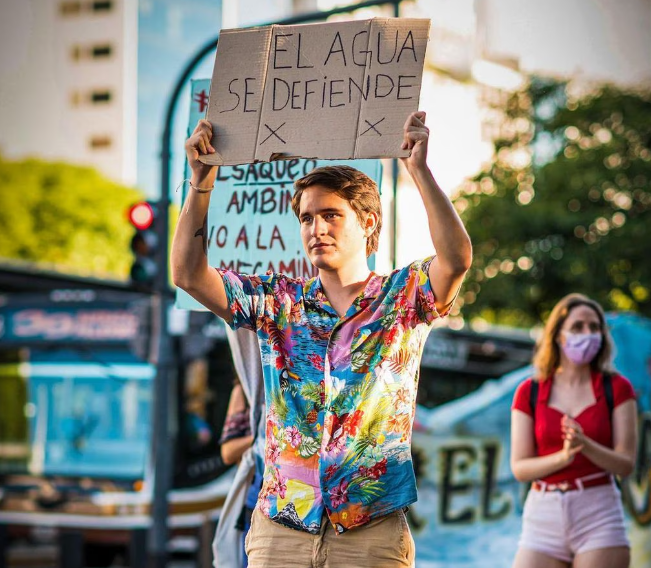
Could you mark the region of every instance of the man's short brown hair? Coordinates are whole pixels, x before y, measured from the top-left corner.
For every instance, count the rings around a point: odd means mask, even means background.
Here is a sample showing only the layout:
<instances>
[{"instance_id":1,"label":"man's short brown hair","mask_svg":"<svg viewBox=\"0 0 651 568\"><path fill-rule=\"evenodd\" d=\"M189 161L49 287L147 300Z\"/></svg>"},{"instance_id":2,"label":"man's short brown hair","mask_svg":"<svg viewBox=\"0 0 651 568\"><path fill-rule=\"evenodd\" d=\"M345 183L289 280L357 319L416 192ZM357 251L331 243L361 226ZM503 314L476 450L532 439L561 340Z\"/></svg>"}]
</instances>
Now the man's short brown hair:
<instances>
[{"instance_id":1,"label":"man's short brown hair","mask_svg":"<svg viewBox=\"0 0 651 568\"><path fill-rule=\"evenodd\" d=\"M366 249L367 257L377 251L382 223L382 211L380 197L377 185L373 180L360 171L350 166L340 165L336 166L328 166L316 168L306 175L294 182L295 193L292 199L292 207L296 217L300 216L300 203L303 192L309 187L317 185L330 189L334 193L347 201L358 216L361 225L364 221L364 214L371 212L377 214L377 224L372 234L368 237Z\"/></svg>"}]
</instances>

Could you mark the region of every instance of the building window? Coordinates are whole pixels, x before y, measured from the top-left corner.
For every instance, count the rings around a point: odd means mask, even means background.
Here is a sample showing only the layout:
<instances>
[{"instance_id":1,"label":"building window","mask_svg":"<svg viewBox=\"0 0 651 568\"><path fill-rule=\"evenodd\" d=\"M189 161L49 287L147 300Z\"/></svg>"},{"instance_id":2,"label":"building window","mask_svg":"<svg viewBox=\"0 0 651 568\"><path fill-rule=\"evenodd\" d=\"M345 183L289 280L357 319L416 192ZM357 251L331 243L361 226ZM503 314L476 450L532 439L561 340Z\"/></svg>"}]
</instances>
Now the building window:
<instances>
[{"instance_id":1,"label":"building window","mask_svg":"<svg viewBox=\"0 0 651 568\"><path fill-rule=\"evenodd\" d=\"M90 148L94 150L102 150L109 149L112 145L112 140L110 136L104 135L97 135L90 138L89 144Z\"/></svg>"},{"instance_id":2,"label":"building window","mask_svg":"<svg viewBox=\"0 0 651 568\"><path fill-rule=\"evenodd\" d=\"M59 6L59 11L62 16L67 16L76 15L80 13L82 8L82 3L79 1L62 1Z\"/></svg>"},{"instance_id":3,"label":"building window","mask_svg":"<svg viewBox=\"0 0 651 568\"><path fill-rule=\"evenodd\" d=\"M90 101L94 104L98 104L107 103L111 101L112 96L110 91L93 91L90 95Z\"/></svg>"},{"instance_id":4,"label":"building window","mask_svg":"<svg viewBox=\"0 0 651 568\"><path fill-rule=\"evenodd\" d=\"M94 0L91 4L91 11L96 12L105 12L109 11L113 8L113 4L112 0Z\"/></svg>"},{"instance_id":5,"label":"building window","mask_svg":"<svg viewBox=\"0 0 651 568\"><path fill-rule=\"evenodd\" d=\"M82 2L81 0L62 0L59 5L59 11L62 16L75 16L81 14L82 12L103 13L111 11L114 7L114 0L94 0Z\"/></svg>"},{"instance_id":6,"label":"building window","mask_svg":"<svg viewBox=\"0 0 651 568\"><path fill-rule=\"evenodd\" d=\"M113 53L113 47L109 44L99 44L87 47L76 45L71 48L71 57L73 61L79 61L85 59L91 59L100 60L109 58Z\"/></svg>"},{"instance_id":7,"label":"building window","mask_svg":"<svg viewBox=\"0 0 651 568\"><path fill-rule=\"evenodd\" d=\"M112 49L111 45L105 44L107 45L97 45L93 46L91 50L91 54L92 58L98 59L107 58L112 55Z\"/></svg>"},{"instance_id":8,"label":"building window","mask_svg":"<svg viewBox=\"0 0 651 568\"><path fill-rule=\"evenodd\" d=\"M83 92L77 91L73 91L70 96L70 102L72 106L89 105L103 105L111 102L113 98L113 93L109 90L96 90Z\"/></svg>"}]
</instances>

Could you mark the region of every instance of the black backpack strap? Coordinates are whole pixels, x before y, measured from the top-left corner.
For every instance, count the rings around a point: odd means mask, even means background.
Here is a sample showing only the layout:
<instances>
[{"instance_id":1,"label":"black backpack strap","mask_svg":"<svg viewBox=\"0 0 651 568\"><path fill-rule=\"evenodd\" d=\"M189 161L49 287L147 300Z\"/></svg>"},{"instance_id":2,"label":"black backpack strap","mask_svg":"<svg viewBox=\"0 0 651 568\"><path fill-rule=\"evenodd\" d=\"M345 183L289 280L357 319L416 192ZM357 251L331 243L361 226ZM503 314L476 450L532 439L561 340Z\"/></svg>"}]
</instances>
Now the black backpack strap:
<instances>
[{"instance_id":1,"label":"black backpack strap","mask_svg":"<svg viewBox=\"0 0 651 568\"><path fill-rule=\"evenodd\" d=\"M602 375L604 393L608 409L610 422L611 432L613 427L612 418L614 407L614 399L612 381L612 375L609 371L604 371ZM620 479L619 476L613 476L617 487L621 489Z\"/></svg>"},{"instance_id":2,"label":"black backpack strap","mask_svg":"<svg viewBox=\"0 0 651 568\"><path fill-rule=\"evenodd\" d=\"M603 383L604 393L609 413L612 420L612 415L614 407L614 399L612 381L612 377L611 373L607 372L603 372L602 379L603 377Z\"/></svg>"},{"instance_id":3,"label":"black backpack strap","mask_svg":"<svg viewBox=\"0 0 651 568\"><path fill-rule=\"evenodd\" d=\"M539 385L538 381L531 377L530 401L530 405L532 417L535 423L535 417L537 401L538 397Z\"/></svg>"},{"instance_id":4,"label":"black backpack strap","mask_svg":"<svg viewBox=\"0 0 651 568\"><path fill-rule=\"evenodd\" d=\"M530 400L529 400L531 411L531 416L533 421L534 437L534 446L537 446L535 435L536 409L538 397L539 389L539 383L533 376L530 380L531 384L530 393Z\"/></svg>"}]
</instances>

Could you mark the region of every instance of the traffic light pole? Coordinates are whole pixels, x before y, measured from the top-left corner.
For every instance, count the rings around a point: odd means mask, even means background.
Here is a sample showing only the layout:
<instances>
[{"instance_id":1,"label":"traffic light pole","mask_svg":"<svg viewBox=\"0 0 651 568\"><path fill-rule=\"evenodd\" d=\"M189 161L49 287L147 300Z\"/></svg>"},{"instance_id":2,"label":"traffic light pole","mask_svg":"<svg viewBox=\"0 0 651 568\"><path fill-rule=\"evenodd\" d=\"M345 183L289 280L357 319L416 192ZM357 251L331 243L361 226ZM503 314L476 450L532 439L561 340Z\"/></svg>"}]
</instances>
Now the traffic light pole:
<instances>
[{"instance_id":1,"label":"traffic light pole","mask_svg":"<svg viewBox=\"0 0 651 568\"><path fill-rule=\"evenodd\" d=\"M148 568L163 568L167 567L169 532L167 522L169 511L168 495L172 488L174 455L178 428L176 416L176 356L169 331L169 311L171 298L169 280L169 230L170 222L169 211L170 207L169 190L163 190L159 202L159 218L156 227L158 234L158 248L156 254L158 268L152 301L152 335L157 339L151 359L157 370L154 385L154 397L153 430L152 434L154 479L151 510L152 522L147 545L148 557ZM169 188L169 167L163 179L163 187ZM163 158L164 163L169 163L169 155Z\"/></svg>"},{"instance_id":2,"label":"traffic light pole","mask_svg":"<svg viewBox=\"0 0 651 568\"><path fill-rule=\"evenodd\" d=\"M191 75L207 55L214 53L219 40L218 36L202 47L188 63L178 79L168 102L161 147L161 178L159 235L160 239L158 252L159 274L154 293L154 323L152 331L158 335L157 346L152 358L157 370L155 382L153 439L154 455L154 483L152 509L152 523L148 540L148 568L166 568L168 556L167 548L169 531L167 523L168 513L168 495L172 485L173 463L177 429L175 399L175 379L176 361L168 326L170 293L169 284L169 222L172 124L180 96ZM352 12L366 8L393 5L395 18L399 16L399 6L403 0L373 0L329 10L302 14L267 24L289 25L322 21L333 15ZM396 160L394 160L393 200L395 205L397 184ZM393 244L394 264L395 258L396 221L394 217Z\"/></svg>"},{"instance_id":3,"label":"traffic light pole","mask_svg":"<svg viewBox=\"0 0 651 568\"><path fill-rule=\"evenodd\" d=\"M167 525L168 511L168 495L172 487L173 465L177 428L175 401L175 363L172 342L168 329L169 293L156 291L152 298L153 332L158 335L156 350L157 361L154 361L157 371L154 383L153 450L154 483L151 508L152 522L148 543L149 568L165 568L167 564L168 529Z\"/></svg>"}]
</instances>

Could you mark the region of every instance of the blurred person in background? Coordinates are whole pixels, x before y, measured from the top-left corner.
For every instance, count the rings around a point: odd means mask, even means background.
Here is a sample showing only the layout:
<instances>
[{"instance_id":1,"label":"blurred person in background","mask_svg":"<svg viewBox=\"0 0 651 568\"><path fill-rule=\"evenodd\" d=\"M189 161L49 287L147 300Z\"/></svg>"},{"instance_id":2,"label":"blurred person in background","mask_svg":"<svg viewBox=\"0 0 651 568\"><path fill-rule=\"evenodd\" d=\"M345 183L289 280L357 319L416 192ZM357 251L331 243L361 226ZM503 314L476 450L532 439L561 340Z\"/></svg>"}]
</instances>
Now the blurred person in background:
<instances>
[{"instance_id":1,"label":"blurred person in background","mask_svg":"<svg viewBox=\"0 0 651 568\"><path fill-rule=\"evenodd\" d=\"M625 529L622 502L614 476L628 476L635 464L637 411L634 392L630 382L612 370L611 362L613 345L601 306L584 295L570 294L559 301L552 311L539 340L533 362L537 374L522 383L516 391L512 407L511 430L511 468L518 481L533 482L523 509L523 527L513 568L626 568L630 561L630 548Z\"/></svg>"},{"instance_id":2,"label":"blurred person in background","mask_svg":"<svg viewBox=\"0 0 651 568\"><path fill-rule=\"evenodd\" d=\"M193 452L201 452L207 447L214 446L217 436L209 422L207 405L214 399L214 394L209 387L208 374L208 363L203 359L196 359L189 364L184 387L185 412L184 417L184 426L189 448Z\"/></svg>"},{"instance_id":3,"label":"blurred person in background","mask_svg":"<svg viewBox=\"0 0 651 568\"><path fill-rule=\"evenodd\" d=\"M252 432L250 421L250 409L242 387L238 379L234 384L230 397L226 416L220 440L220 451L223 462L227 465L232 465L238 463L246 450L252 445L254 438Z\"/></svg>"}]
</instances>

